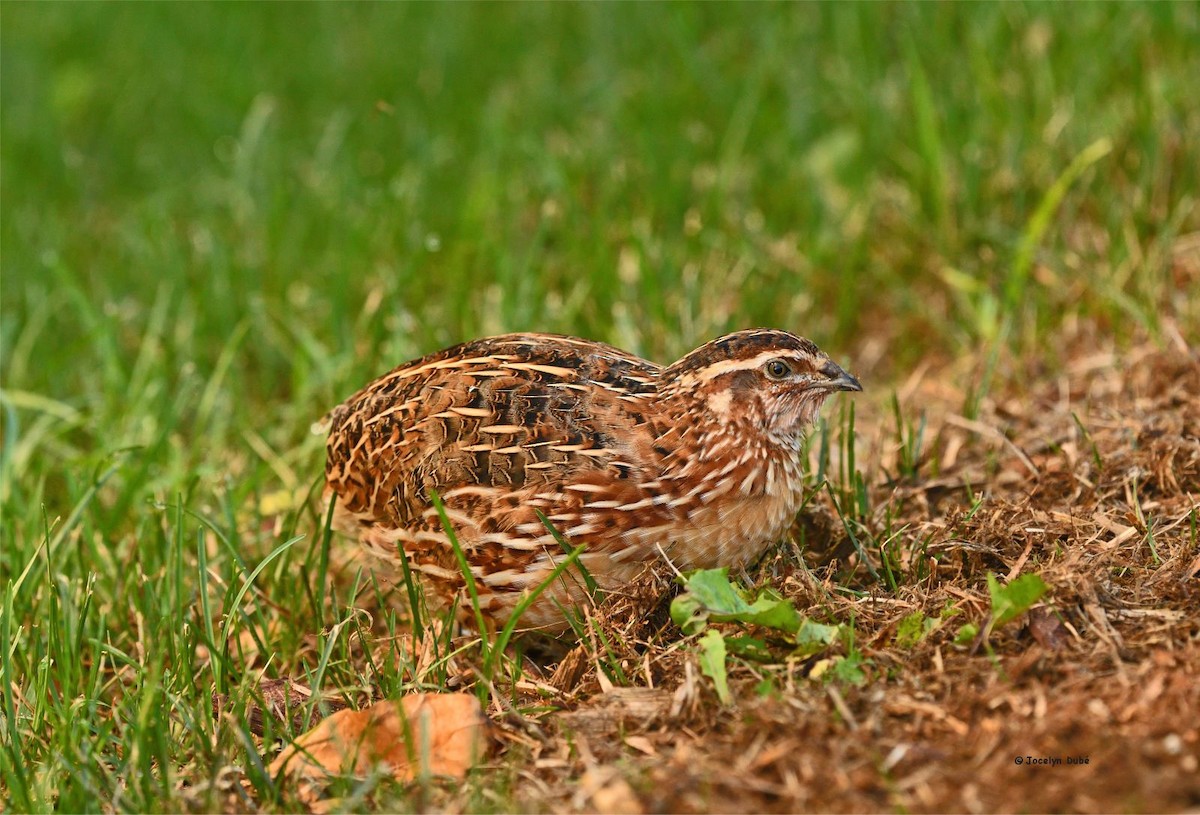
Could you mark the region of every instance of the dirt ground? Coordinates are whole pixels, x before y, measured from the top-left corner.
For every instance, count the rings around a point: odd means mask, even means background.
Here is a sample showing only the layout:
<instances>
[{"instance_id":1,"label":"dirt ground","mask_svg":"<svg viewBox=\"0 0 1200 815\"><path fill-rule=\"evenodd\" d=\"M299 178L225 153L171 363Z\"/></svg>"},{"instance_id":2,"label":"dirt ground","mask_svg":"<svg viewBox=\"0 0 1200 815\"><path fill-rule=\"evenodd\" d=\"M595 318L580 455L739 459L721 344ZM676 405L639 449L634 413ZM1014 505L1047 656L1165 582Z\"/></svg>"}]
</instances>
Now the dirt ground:
<instances>
[{"instance_id":1,"label":"dirt ground","mask_svg":"<svg viewBox=\"0 0 1200 815\"><path fill-rule=\"evenodd\" d=\"M1200 808L1200 553L1197 548L1200 490L1200 358L1180 340L1167 350L1086 351L1060 377L1019 370L1005 396L985 403L976 421L958 415L963 398L952 371L920 371L901 393L901 403L927 405L926 452L917 477L899 480L894 427L858 427L872 454L861 466L873 479L868 526L904 528L899 554L909 576L923 558L928 574L889 592L865 574L826 495L804 516L805 568L786 568L787 552L765 565L767 579L807 615L824 622L853 620L867 678L861 685L814 680L812 658L764 668L737 663L730 675L735 703L723 708L677 635L649 637L619 656L635 687L611 687L598 676L596 643L583 643L566 659L580 661L578 679L562 668L523 687L554 693L557 710L518 725L497 716L502 746L491 767L512 772L516 803L531 810L700 811L1194 811ZM986 575L990 570L1003 580L1035 572L1051 587L1024 617L968 644L954 644L963 621L985 626L990 606ZM918 609L935 618L946 608L957 613L911 648L897 645L895 628L903 617ZM607 614L606 624L635 634L626 606ZM776 690L761 696L755 688L768 670L776 677Z\"/></svg>"}]
</instances>

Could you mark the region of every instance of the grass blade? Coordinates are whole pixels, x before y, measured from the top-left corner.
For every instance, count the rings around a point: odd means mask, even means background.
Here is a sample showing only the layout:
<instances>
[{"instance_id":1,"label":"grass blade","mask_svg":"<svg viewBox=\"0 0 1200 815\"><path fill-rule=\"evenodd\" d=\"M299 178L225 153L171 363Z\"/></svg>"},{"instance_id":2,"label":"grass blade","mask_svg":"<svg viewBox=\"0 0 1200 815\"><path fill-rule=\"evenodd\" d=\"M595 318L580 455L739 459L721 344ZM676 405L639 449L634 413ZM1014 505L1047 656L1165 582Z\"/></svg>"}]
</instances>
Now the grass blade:
<instances>
[{"instance_id":1,"label":"grass blade","mask_svg":"<svg viewBox=\"0 0 1200 815\"><path fill-rule=\"evenodd\" d=\"M1005 304L1007 316L1011 316L1024 296L1034 253L1048 228L1052 217L1070 188L1088 168L1108 154L1114 148L1111 139L1104 137L1093 142L1078 154L1046 191L1024 228L1005 286Z\"/></svg>"},{"instance_id":2,"label":"grass blade","mask_svg":"<svg viewBox=\"0 0 1200 815\"><path fill-rule=\"evenodd\" d=\"M243 599L257 578L269 564L279 557L294 545L306 537L302 535L296 535L271 551L246 578L231 600L225 604L225 621L220 637L218 651L223 657L227 657L226 649L234 615L240 607Z\"/></svg>"},{"instance_id":3,"label":"grass blade","mask_svg":"<svg viewBox=\"0 0 1200 815\"><path fill-rule=\"evenodd\" d=\"M456 557L471 602L483 653L485 664L488 658L489 651L487 637L488 628L481 609L475 577L451 523L442 500L435 490L430 489L430 499L433 504Z\"/></svg>"}]
</instances>

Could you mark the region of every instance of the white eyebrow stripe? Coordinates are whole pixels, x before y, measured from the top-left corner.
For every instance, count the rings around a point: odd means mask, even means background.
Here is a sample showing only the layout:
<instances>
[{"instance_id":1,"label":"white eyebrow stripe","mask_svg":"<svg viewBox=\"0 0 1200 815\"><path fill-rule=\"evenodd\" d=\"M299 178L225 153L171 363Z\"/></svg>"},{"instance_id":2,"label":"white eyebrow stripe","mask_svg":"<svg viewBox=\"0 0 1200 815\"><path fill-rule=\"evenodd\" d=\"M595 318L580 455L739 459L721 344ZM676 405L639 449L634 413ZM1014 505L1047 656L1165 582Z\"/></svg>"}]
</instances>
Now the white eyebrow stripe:
<instances>
[{"instance_id":1,"label":"white eyebrow stripe","mask_svg":"<svg viewBox=\"0 0 1200 815\"><path fill-rule=\"evenodd\" d=\"M768 360L779 357L798 357L799 355L789 349L775 349L762 352L751 359L727 360L714 363L696 372L692 376L699 382L707 382L718 376L728 373L744 370L753 370L759 368Z\"/></svg>"}]
</instances>

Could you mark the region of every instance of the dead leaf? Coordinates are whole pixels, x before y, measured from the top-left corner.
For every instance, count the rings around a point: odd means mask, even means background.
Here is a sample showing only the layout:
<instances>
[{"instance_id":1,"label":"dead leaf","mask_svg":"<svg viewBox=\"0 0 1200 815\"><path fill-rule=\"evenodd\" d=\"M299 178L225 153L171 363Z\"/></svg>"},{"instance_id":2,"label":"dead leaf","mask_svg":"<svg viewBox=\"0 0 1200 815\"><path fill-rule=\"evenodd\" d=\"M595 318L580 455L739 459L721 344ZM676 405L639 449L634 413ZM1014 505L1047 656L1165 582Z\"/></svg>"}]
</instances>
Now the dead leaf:
<instances>
[{"instance_id":1,"label":"dead leaf","mask_svg":"<svg viewBox=\"0 0 1200 815\"><path fill-rule=\"evenodd\" d=\"M1029 612L1028 628L1035 640L1043 647L1050 651L1059 651L1068 639L1068 634L1057 615L1043 607L1036 607Z\"/></svg>"},{"instance_id":2,"label":"dead leaf","mask_svg":"<svg viewBox=\"0 0 1200 815\"><path fill-rule=\"evenodd\" d=\"M628 746L641 752L651 757L658 757L658 753L653 744L649 739L643 736L627 736L624 741Z\"/></svg>"},{"instance_id":3,"label":"dead leaf","mask_svg":"<svg viewBox=\"0 0 1200 815\"><path fill-rule=\"evenodd\" d=\"M313 781L329 776L365 776L381 766L397 780L406 781L422 775L462 777L484 753L486 720L476 697L465 694L414 694L398 700L386 700L359 711L344 710L329 716L286 748L271 764L270 771L274 777L283 772L298 778Z\"/></svg>"},{"instance_id":4,"label":"dead leaf","mask_svg":"<svg viewBox=\"0 0 1200 815\"><path fill-rule=\"evenodd\" d=\"M597 812L612 813L616 815L641 815L645 810L628 782L619 775L619 771L611 767L594 767L585 771L579 781L575 800L576 806L582 808L585 803L590 802Z\"/></svg>"}]
</instances>

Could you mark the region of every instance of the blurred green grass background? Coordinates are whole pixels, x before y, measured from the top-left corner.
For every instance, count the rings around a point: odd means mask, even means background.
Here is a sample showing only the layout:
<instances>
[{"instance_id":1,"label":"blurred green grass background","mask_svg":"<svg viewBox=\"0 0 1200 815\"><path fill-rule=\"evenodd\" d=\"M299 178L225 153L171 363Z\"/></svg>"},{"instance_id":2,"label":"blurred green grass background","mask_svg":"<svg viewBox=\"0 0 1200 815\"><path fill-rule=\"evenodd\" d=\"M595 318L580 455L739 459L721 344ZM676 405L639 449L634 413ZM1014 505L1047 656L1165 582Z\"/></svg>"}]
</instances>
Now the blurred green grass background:
<instances>
[{"instance_id":1,"label":"blurred green grass background","mask_svg":"<svg viewBox=\"0 0 1200 815\"><path fill-rule=\"evenodd\" d=\"M167 427L140 427L151 410L205 445L232 445L251 426L279 450L301 443L296 431L370 377L406 359L466 338L508 330L550 330L606 339L664 362L725 330L754 325L784 326L810 336L878 383L900 377L920 360L970 352L998 338L1053 358L1056 327L1082 316L1119 337L1157 329L1163 313L1197 314L1172 270L1172 245L1197 225L1200 17L1194 4L902 5L205 4L166 6L7 3L2 13L3 357L5 388L58 400L60 414L81 410L70 449L110 449L153 442ZM1091 146L1093 158L1039 233L1034 214L1065 170ZM207 449L188 468L213 460Z\"/></svg>"},{"instance_id":2,"label":"blurred green grass background","mask_svg":"<svg viewBox=\"0 0 1200 815\"><path fill-rule=\"evenodd\" d=\"M169 773L124 763L155 756L160 768L251 761L236 740L162 735L144 713L163 701L202 720L209 688L181 671L205 637L197 603L195 510L224 543L209 566L231 586L246 572L242 552L266 553L279 541L262 530L267 496L307 488L321 473L320 443L308 425L376 373L455 341L506 330L558 331L605 339L664 362L727 329L770 324L807 334L875 386L886 387L919 363L993 351L1060 362L1060 336L1084 322L1120 341L1159 336L1165 319L1195 342L1198 281L1177 263L1179 241L1200 228L1195 208L1200 172L1200 13L1196 4L91 4L0 4L0 362L4 391L4 437L0 470L6 621L4 782L18 807L88 809L122 789L128 809L180 808ZM279 605L305 595L295 548L261 579ZM279 636L294 644L325 620L320 603ZM99 666L137 666L137 692ZM35 712L17 716L11 681L25 689ZM157 631L169 653L145 657L145 631ZM107 656L84 664L79 655L90 642Z\"/></svg>"}]
</instances>

